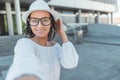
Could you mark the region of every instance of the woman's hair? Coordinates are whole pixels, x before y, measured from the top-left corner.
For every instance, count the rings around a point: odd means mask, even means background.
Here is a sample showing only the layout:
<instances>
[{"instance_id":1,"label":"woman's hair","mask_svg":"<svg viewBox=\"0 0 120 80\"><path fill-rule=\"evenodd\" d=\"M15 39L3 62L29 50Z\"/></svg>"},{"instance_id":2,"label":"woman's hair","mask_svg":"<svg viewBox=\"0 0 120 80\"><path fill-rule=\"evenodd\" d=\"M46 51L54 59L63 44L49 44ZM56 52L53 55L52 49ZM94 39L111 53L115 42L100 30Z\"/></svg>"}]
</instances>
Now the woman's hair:
<instances>
[{"instance_id":1,"label":"woman's hair","mask_svg":"<svg viewBox=\"0 0 120 80\"><path fill-rule=\"evenodd\" d=\"M52 18L51 21L51 25L50 30L48 34L48 41L50 41L54 39L56 30L57 29L54 18L53 17L51 14L52 13L49 13L51 18ZM27 28L26 26L25 31L26 37L31 38L35 36L36 35L32 32L31 27L27 19L27 25L26 23ZM31 14L28 16L28 20L29 19Z\"/></svg>"}]
</instances>

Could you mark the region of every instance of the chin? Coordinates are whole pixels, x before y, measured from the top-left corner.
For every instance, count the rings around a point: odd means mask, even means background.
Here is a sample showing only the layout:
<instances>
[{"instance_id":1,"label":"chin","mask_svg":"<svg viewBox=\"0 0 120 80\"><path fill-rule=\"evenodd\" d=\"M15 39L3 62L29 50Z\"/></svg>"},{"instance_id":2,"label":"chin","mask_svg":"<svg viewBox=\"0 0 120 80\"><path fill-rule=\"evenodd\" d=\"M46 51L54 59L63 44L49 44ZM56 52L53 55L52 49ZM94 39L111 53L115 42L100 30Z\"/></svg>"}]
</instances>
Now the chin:
<instances>
[{"instance_id":1,"label":"chin","mask_svg":"<svg viewBox=\"0 0 120 80\"><path fill-rule=\"evenodd\" d=\"M40 38L45 38L47 36L43 35L35 35Z\"/></svg>"}]
</instances>

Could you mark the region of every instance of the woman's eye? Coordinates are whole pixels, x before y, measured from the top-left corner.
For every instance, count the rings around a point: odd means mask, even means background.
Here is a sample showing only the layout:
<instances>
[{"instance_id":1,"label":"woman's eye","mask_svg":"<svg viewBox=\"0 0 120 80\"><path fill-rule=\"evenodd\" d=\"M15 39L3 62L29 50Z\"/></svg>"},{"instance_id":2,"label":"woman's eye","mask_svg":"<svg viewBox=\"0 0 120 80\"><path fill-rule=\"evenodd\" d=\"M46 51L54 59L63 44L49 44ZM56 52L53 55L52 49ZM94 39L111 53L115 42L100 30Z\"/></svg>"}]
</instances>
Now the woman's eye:
<instances>
[{"instance_id":1,"label":"woman's eye","mask_svg":"<svg viewBox=\"0 0 120 80\"><path fill-rule=\"evenodd\" d=\"M46 19L44 19L43 22L48 22L48 20Z\"/></svg>"},{"instance_id":2,"label":"woman's eye","mask_svg":"<svg viewBox=\"0 0 120 80\"><path fill-rule=\"evenodd\" d=\"M38 21L36 20L32 20L32 22L36 23Z\"/></svg>"}]
</instances>

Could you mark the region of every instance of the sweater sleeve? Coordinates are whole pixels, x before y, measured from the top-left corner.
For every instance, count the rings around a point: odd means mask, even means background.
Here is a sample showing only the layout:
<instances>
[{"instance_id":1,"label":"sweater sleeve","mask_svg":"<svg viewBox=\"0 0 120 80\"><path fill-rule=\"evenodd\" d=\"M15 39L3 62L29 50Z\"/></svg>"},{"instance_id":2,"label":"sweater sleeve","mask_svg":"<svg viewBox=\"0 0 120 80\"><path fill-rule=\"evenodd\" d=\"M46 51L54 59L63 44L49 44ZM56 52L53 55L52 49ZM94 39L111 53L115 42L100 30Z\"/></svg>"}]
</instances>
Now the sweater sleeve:
<instances>
[{"instance_id":1,"label":"sweater sleeve","mask_svg":"<svg viewBox=\"0 0 120 80\"><path fill-rule=\"evenodd\" d=\"M65 68L69 68L70 69L76 67L78 64L79 57L72 43L70 42L66 42L68 43L63 43L62 46L61 51L63 52L60 53L60 57L61 65Z\"/></svg>"},{"instance_id":2,"label":"sweater sleeve","mask_svg":"<svg viewBox=\"0 0 120 80\"><path fill-rule=\"evenodd\" d=\"M15 47L14 52L15 53L12 65L11 66L9 69L8 74L7 72L6 80L14 80L19 77L22 76L26 75L30 75L37 76L39 78L41 79L39 80L46 80L41 68L40 67L39 61L38 60L35 55L35 52L33 46L31 46L25 39L22 39L18 40L18 41Z\"/></svg>"}]
</instances>

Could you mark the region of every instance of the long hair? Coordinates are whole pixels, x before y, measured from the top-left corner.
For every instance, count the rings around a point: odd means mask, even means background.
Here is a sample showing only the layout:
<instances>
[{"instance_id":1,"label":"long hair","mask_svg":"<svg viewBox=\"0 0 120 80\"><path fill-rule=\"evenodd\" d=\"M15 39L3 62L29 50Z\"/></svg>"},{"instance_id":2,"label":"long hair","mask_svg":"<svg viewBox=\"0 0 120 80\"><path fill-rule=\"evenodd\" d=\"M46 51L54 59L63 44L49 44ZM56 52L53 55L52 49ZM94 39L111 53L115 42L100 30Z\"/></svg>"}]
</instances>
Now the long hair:
<instances>
[{"instance_id":1,"label":"long hair","mask_svg":"<svg viewBox=\"0 0 120 80\"><path fill-rule=\"evenodd\" d=\"M50 41L54 39L56 32L57 28L55 22L55 21L51 13L49 13L51 18L52 18L51 21L51 25L50 30L48 34L48 41ZM27 24L26 25L27 27L25 29L25 33L27 38L31 38L35 36L36 35L32 32L31 27L27 19ZM29 19L31 14L28 16L28 20Z\"/></svg>"}]
</instances>

